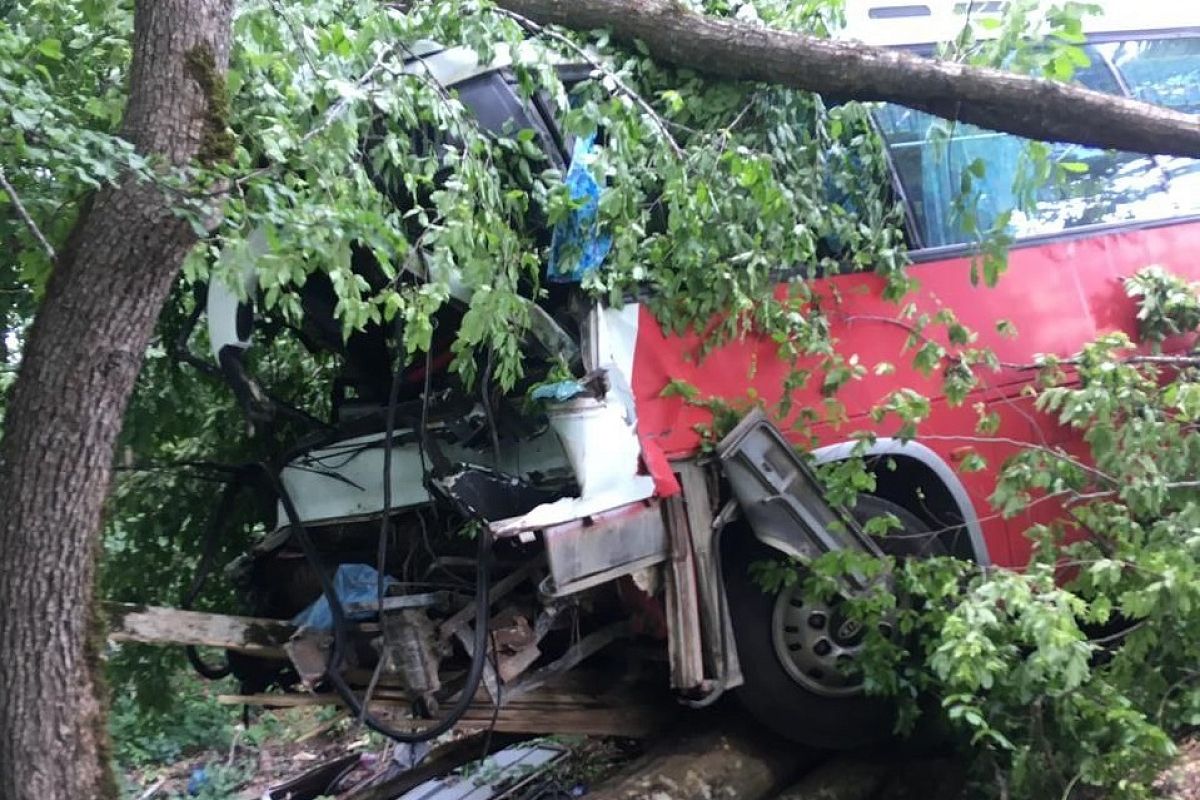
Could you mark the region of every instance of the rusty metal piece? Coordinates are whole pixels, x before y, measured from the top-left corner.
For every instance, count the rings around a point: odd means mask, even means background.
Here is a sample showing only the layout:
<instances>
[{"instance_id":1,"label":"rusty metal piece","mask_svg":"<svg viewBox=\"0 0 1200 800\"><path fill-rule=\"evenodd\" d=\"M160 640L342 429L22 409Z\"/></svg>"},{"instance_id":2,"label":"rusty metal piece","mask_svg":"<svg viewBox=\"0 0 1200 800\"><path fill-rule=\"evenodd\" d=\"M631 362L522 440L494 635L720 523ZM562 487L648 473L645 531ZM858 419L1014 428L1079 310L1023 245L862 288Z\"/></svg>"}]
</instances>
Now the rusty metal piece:
<instances>
[{"instance_id":1,"label":"rusty metal piece","mask_svg":"<svg viewBox=\"0 0 1200 800\"><path fill-rule=\"evenodd\" d=\"M404 608L394 611L387 611L382 615L383 641L387 643L387 651L382 656L386 661L386 669L400 676L409 695L414 701L422 703L428 712L435 713L437 706L434 694L441 689L439 672L442 650L438 645L433 624L423 609L416 608Z\"/></svg>"},{"instance_id":2,"label":"rusty metal piece","mask_svg":"<svg viewBox=\"0 0 1200 800\"><path fill-rule=\"evenodd\" d=\"M312 689L325 675L333 640L332 632L305 627L299 630L290 638L283 648L296 670L302 682L307 688Z\"/></svg>"},{"instance_id":3,"label":"rusty metal piece","mask_svg":"<svg viewBox=\"0 0 1200 800\"><path fill-rule=\"evenodd\" d=\"M536 633L525 616L511 613L507 618L503 616L494 619L490 631L492 646L492 657L501 681L506 684L518 676L534 663L541 654Z\"/></svg>"},{"instance_id":4,"label":"rusty metal piece","mask_svg":"<svg viewBox=\"0 0 1200 800\"><path fill-rule=\"evenodd\" d=\"M667 559L670 548L658 500L632 504L544 529L542 535L552 578L549 590L551 596L560 597L580 591L650 567Z\"/></svg>"}]
</instances>

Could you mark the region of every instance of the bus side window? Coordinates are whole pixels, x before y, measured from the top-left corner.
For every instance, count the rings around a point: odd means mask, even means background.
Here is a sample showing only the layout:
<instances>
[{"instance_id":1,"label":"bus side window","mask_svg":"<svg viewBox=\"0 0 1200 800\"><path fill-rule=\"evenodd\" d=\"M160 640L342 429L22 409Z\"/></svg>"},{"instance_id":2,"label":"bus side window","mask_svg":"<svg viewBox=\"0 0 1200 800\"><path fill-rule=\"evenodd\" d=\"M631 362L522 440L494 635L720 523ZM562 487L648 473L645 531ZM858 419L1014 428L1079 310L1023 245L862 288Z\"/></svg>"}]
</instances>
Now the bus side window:
<instances>
[{"instance_id":1,"label":"bus side window","mask_svg":"<svg viewBox=\"0 0 1200 800\"><path fill-rule=\"evenodd\" d=\"M1200 113L1200 38L1170 38L1166 39L1129 41L1114 45L1102 46L1128 85L1133 96L1141 100L1192 114Z\"/></svg>"},{"instance_id":2,"label":"bus side window","mask_svg":"<svg viewBox=\"0 0 1200 800\"><path fill-rule=\"evenodd\" d=\"M1005 211L1018 208L1017 187L1030 163L1027 140L961 123L953 124L923 113L885 104L875 113L907 198L918 240L915 247L926 248L972 243L976 235L990 230ZM1167 176L1159 163L1147 156L1058 144L1049 146L1049 158L1058 166L1051 180L1033 189L1034 208L1012 213L1008 233L1018 238L1056 233L1087 225L1165 218L1178 214L1178 206L1168 189ZM1075 81L1090 88L1111 93L1125 92L1101 50L1088 47L1091 64L1077 72ZM957 200L974 210L975 230L968 229L955 205ZM969 173L971 193L960 198L964 175Z\"/></svg>"},{"instance_id":3,"label":"bus side window","mask_svg":"<svg viewBox=\"0 0 1200 800\"><path fill-rule=\"evenodd\" d=\"M1200 114L1200 37L1129 41L1104 45L1100 48L1115 66L1135 98L1187 113ZM1159 161L1170 179L1170 194L1180 213L1188 214L1200 213L1200 160L1160 156Z\"/></svg>"}]
</instances>

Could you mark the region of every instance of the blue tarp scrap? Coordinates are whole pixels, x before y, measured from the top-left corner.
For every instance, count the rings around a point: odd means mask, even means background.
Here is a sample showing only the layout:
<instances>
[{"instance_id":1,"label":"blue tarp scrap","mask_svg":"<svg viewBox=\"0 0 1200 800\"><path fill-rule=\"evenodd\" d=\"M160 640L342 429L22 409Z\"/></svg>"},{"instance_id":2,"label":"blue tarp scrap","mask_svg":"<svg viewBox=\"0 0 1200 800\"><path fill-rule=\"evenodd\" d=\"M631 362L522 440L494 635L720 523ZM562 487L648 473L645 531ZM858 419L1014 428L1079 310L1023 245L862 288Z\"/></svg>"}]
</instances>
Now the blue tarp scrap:
<instances>
[{"instance_id":1,"label":"blue tarp scrap","mask_svg":"<svg viewBox=\"0 0 1200 800\"><path fill-rule=\"evenodd\" d=\"M333 578L334 591L343 606L376 604L378 597L378 573L373 567L363 564L341 564L337 569ZM333 630L333 619L328 600L323 594L315 602L292 619L292 623L300 627L307 627L319 630ZM376 616L376 611L368 610L347 613L348 620L359 621ZM396 582L393 578L385 576L385 589Z\"/></svg>"},{"instance_id":2,"label":"blue tarp scrap","mask_svg":"<svg viewBox=\"0 0 1200 800\"><path fill-rule=\"evenodd\" d=\"M531 395L533 400L547 400L560 403L568 401L586 392L586 387L578 381L571 380L542 384L534 389Z\"/></svg>"},{"instance_id":3,"label":"blue tarp scrap","mask_svg":"<svg viewBox=\"0 0 1200 800\"><path fill-rule=\"evenodd\" d=\"M571 162L564 179L571 199L579 204L553 231L548 268L548 281L560 283L577 282L600 267L612 246L612 236L601 232L598 217L598 206L602 188L588 168L588 158L595 148L595 135L576 140Z\"/></svg>"}]
</instances>

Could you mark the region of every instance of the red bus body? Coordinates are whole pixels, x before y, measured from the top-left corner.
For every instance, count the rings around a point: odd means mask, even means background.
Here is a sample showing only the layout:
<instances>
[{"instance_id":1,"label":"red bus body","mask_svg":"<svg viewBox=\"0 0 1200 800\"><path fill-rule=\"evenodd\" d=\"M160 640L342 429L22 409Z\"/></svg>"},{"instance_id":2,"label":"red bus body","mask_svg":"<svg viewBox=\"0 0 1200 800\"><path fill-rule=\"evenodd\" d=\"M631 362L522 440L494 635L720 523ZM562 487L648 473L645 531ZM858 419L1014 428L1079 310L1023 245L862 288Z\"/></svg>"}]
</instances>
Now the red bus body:
<instances>
[{"instance_id":1,"label":"red bus body","mask_svg":"<svg viewBox=\"0 0 1200 800\"><path fill-rule=\"evenodd\" d=\"M979 335L977 346L991 349L1006 364L1032 364L1038 354L1069 356L1103 333L1123 331L1136 339L1135 304L1127 295L1122 281L1147 265L1160 265L1179 275L1200 281L1200 220L1072 234L1049 242L1025 242L1011 250L1008 268L995 287L971 284L969 255L919 262L909 268L921 287L904 300L931 314L950 307L962 324ZM880 436L893 435L894 425L876 425L867 413L892 391L907 387L923 394L933 402L929 419L920 425L917 439L953 468L973 449L988 461L988 470L958 473L979 523L990 560L1000 566L1021 566L1029 560L1030 544L1023 534L1030 524L1053 517L1052 502L1011 519L1000 518L988 505L1000 464L1023 443L1066 447L1071 453L1084 450L1077 434L1036 411L1022 391L1035 373L1011 368L979 374L981 385L963 404L952 405L944 398L940 373L927 376L912 366L912 353L904 350L908 332L882 320L899 318L900 306L882 299L883 278L870 274L849 274L815 280L814 292L823 297L840 352L856 355L868 369L864 377L845 386L838 395L849 417L842 425L817 428L821 445L844 443L855 431L870 430ZM725 345L698 359L700 336L666 335L648 309L640 308L633 375L640 438L675 460L696 453L701 443L695 426L711 422L711 413L676 396L663 396L663 390L671 380L687 381L705 397L736 398L748 396L750 388L768 405L778 401L789 366L778 360L774 343L753 336ZM978 415L972 407L981 401L1001 418L1000 429L984 438L975 432ZM796 407L822 405L820 374L794 395ZM1017 335L1001 335L996 329L1000 318L1012 322ZM896 366L890 374L876 375L871 367L886 362Z\"/></svg>"}]
</instances>

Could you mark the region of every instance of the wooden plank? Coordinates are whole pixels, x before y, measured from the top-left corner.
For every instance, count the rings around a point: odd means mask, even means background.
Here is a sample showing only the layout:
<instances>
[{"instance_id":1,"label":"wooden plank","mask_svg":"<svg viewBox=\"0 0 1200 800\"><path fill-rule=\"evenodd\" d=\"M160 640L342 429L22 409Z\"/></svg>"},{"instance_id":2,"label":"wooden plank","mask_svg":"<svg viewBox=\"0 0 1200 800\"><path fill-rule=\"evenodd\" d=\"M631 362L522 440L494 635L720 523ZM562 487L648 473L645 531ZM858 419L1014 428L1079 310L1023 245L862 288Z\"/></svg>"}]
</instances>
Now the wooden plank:
<instances>
[{"instance_id":1,"label":"wooden plank","mask_svg":"<svg viewBox=\"0 0 1200 800\"><path fill-rule=\"evenodd\" d=\"M544 555L540 555L521 566L508 575L493 584L488 592L488 601L489 607L533 575L544 566ZM475 618L476 605L473 601L439 625L439 633L442 639L448 639Z\"/></svg>"},{"instance_id":2,"label":"wooden plank","mask_svg":"<svg viewBox=\"0 0 1200 800\"><path fill-rule=\"evenodd\" d=\"M559 693L557 699L538 702L515 700L497 711L487 700L473 703L455 727L461 729L490 728L495 721L495 730L506 733L555 734L643 737L658 731L674 717L677 707L673 704L643 700L597 707L595 698L578 696L565 698ZM228 705L251 705L284 708L342 705L340 698L330 693L316 694L283 694L219 695L218 702ZM410 706L407 699L396 695L373 699L370 706L372 712L389 716L406 713ZM396 719L394 723L401 728L411 722L414 730L433 724L438 720L408 720Z\"/></svg>"},{"instance_id":3,"label":"wooden plank","mask_svg":"<svg viewBox=\"0 0 1200 800\"><path fill-rule=\"evenodd\" d=\"M126 641L161 644L208 646L233 650L257 656L287 658L282 646L297 629L293 624L278 620L235 616L131 604L105 603L104 608L109 624L109 639L118 642Z\"/></svg>"}]
</instances>

